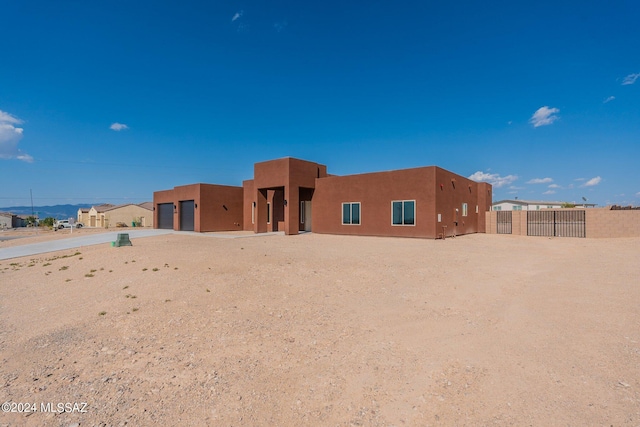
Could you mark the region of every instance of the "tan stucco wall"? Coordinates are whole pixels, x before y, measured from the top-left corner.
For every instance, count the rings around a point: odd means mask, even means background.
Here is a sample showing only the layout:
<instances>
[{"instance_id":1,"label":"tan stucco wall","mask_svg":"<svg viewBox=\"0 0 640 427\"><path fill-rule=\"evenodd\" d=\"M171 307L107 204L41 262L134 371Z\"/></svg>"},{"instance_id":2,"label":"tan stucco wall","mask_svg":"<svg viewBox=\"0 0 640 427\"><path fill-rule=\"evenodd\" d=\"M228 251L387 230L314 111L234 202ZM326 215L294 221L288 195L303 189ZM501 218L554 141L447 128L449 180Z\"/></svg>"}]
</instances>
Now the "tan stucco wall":
<instances>
[{"instance_id":1,"label":"tan stucco wall","mask_svg":"<svg viewBox=\"0 0 640 427\"><path fill-rule=\"evenodd\" d=\"M153 227L153 211L141 207L136 205L127 205L122 207L121 207L104 212L105 224L96 224L99 225L110 228L114 228L118 222L124 223L131 227L133 221L142 216L142 226L147 227Z\"/></svg>"}]
</instances>

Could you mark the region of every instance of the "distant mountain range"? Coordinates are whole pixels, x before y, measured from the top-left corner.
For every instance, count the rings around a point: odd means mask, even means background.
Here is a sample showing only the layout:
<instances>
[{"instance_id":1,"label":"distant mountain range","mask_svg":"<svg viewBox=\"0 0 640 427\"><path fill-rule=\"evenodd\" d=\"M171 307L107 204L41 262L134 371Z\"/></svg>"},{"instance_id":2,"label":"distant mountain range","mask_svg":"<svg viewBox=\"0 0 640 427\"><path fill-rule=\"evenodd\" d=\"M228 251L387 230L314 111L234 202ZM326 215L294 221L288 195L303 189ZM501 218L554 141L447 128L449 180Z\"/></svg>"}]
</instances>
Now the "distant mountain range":
<instances>
[{"instance_id":1,"label":"distant mountain range","mask_svg":"<svg viewBox=\"0 0 640 427\"><path fill-rule=\"evenodd\" d=\"M26 206L4 207L0 208L0 212L9 212L17 215L21 215L31 216L33 211L40 220L48 217L52 217L56 219L61 219L76 218L77 216L78 209L83 208L91 208L92 205L96 206L102 203L96 203L91 205L81 204L73 205L69 204L49 206Z\"/></svg>"}]
</instances>

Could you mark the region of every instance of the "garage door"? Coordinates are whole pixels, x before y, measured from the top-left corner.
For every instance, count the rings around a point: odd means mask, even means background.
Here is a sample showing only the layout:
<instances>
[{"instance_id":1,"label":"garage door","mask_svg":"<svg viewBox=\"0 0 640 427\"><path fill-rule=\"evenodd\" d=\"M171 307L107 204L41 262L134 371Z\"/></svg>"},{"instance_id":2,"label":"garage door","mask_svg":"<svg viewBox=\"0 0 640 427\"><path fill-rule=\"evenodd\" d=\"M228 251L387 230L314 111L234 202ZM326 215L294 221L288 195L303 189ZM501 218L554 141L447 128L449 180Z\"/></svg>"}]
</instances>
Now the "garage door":
<instances>
[{"instance_id":1,"label":"garage door","mask_svg":"<svg viewBox=\"0 0 640 427\"><path fill-rule=\"evenodd\" d=\"M186 201L180 201L180 231L194 231L194 200L190 200Z\"/></svg>"},{"instance_id":2,"label":"garage door","mask_svg":"<svg viewBox=\"0 0 640 427\"><path fill-rule=\"evenodd\" d=\"M173 229L173 203L163 203L158 205L158 229Z\"/></svg>"}]
</instances>

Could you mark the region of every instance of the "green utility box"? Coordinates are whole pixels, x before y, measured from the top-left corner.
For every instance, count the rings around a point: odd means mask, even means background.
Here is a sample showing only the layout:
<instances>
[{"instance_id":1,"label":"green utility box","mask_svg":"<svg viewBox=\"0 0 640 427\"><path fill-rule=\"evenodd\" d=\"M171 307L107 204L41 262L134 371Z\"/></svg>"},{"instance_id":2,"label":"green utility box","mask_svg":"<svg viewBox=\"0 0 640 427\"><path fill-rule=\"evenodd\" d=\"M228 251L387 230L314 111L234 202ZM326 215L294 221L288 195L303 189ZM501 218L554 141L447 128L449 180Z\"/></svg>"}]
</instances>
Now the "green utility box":
<instances>
[{"instance_id":1,"label":"green utility box","mask_svg":"<svg viewBox=\"0 0 640 427\"><path fill-rule=\"evenodd\" d=\"M132 246L132 244L129 238L129 234L127 233L118 233L116 241L114 246L118 247L123 246Z\"/></svg>"}]
</instances>

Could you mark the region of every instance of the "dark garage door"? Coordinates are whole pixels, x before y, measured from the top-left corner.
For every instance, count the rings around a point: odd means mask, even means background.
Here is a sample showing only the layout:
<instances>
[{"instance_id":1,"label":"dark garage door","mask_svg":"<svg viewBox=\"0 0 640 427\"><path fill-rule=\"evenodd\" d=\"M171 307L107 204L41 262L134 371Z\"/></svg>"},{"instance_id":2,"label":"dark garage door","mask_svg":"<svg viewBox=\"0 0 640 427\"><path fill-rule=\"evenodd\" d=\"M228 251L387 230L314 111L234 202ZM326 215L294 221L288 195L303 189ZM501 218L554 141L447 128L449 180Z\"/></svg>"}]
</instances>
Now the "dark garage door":
<instances>
[{"instance_id":1,"label":"dark garage door","mask_svg":"<svg viewBox=\"0 0 640 427\"><path fill-rule=\"evenodd\" d=\"M194 231L194 200L187 201L180 201L180 231Z\"/></svg>"},{"instance_id":2,"label":"dark garage door","mask_svg":"<svg viewBox=\"0 0 640 427\"><path fill-rule=\"evenodd\" d=\"M173 203L163 203L158 205L158 229L173 229Z\"/></svg>"}]
</instances>

